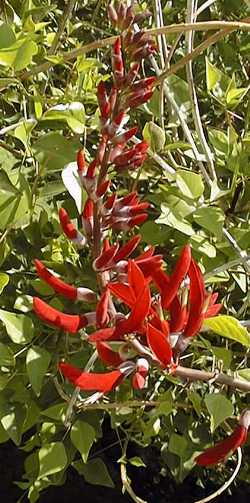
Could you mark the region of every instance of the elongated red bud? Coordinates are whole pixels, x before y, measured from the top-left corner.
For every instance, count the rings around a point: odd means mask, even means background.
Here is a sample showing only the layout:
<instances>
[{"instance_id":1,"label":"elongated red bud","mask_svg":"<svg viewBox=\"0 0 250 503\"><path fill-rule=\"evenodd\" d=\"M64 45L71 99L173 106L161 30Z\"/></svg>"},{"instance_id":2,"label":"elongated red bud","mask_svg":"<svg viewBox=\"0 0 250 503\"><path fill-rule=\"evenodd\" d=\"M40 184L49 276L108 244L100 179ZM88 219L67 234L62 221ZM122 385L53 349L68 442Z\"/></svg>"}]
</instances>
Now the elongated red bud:
<instances>
[{"instance_id":1,"label":"elongated red bud","mask_svg":"<svg viewBox=\"0 0 250 503\"><path fill-rule=\"evenodd\" d=\"M118 244L114 244L114 245L110 247L110 248L99 255L100 256L96 258L93 264L93 266L96 271L101 270L107 267L109 267L111 261L113 261L113 257L114 257L117 251L119 246Z\"/></svg>"},{"instance_id":2,"label":"elongated red bud","mask_svg":"<svg viewBox=\"0 0 250 503\"><path fill-rule=\"evenodd\" d=\"M190 280L190 291L189 302L190 306L188 319L184 334L186 338L194 336L200 329L204 318L204 314L203 309L205 297L205 288L203 276L201 271L197 263L192 258L190 265L188 273Z\"/></svg>"},{"instance_id":3,"label":"elongated red bud","mask_svg":"<svg viewBox=\"0 0 250 503\"><path fill-rule=\"evenodd\" d=\"M114 110L116 104L117 96L118 92L116 87L112 86L109 97L110 112L111 114Z\"/></svg>"},{"instance_id":4,"label":"elongated red bud","mask_svg":"<svg viewBox=\"0 0 250 503\"><path fill-rule=\"evenodd\" d=\"M177 295L173 300L169 308L170 314L170 329L171 333L174 333L181 332L184 328L186 324L188 314L187 312L187 308L186 306L182 306L178 299Z\"/></svg>"},{"instance_id":5,"label":"elongated red bud","mask_svg":"<svg viewBox=\"0 0 250 503\"><path fill-rule=\"evenodd\" d=\"M135 227L133 226L138 226L145 222L145 221L148 217L148 215L147 213L144 213L134 216L128 220L128 224L130 228Z\"/></svg>"},{"instance_id":6,"label":"elongated red bud","mask_svg":"<svg viewBox=\"0 0 250 503\"><path fill-rule=\"evenodd\" d=\"M121 206L133 204L136 204L138 200L137 193L138 192L131 192L131 193L119 200L119 202L118 202Z\"/></svg>"},{"instance_id":7,"label":"elongated red bud","mask_svg":"<svg viewBox=\"0 0 250 503\"><path fill-rule=\"evenodd\" d=\"M138 81L131 86L132 91L142 90L148 88L152 87L156 82L157 81L157 77L152 76ZM149 88L148 90L150 90Z\"/></svg>"},{"instance_id":8,"label":"elongated red bud","mask_svg":"<svg viewBox=\"0 0 250 503\"><path fill-rule=\"evenodd\" d=\"M115 203L117 197L116 193L113 193L112 195L107 198L105 203L104 205L107 210L111 210L113 207Z\"/></svg>"},{"instance_id":9,"label":"elongated red bud","mask_svg":"<svg viewBox=\"0 0 250 503\"><path fill-rule=\"evenodd\" d=\"M128 317L117 322L114 336L117 335L120 339L123 335L135 332L141 329L143 323L145 319L149 312L151 300L150 291L146 284L142 289L140 295L137 297L136 302L131 311Z\"/></svg>"},{"instance_id":10,"label":"elongated red bud","mask_svg":"<svg viewBox=\"0 0 250 503\"><path fill-rule=\"evenodd\" d=\"M114 257L114 260L116 263L129 257L131 254L137 247L141 239L141 235L137 235L133 237L123 246L121 248L116 254Z\"/></svg>"},{"instance_id":11,"label":"elongated red bud","mask_svg":"<svg viewBox=\"0 0 250 503\"><path fill-rule=\"evenodd\" d=\"M125 115L126 115L124 111L120 111L117 116L113 119L112 123L116 131L120 126L121 126L125 117Z\"/></svg>"},{"instance_id":12,"label":"elongated red bud","mask_svg":"<svg viewBox=\"0 0 250 503\"><path fill-rule=\"evenodd\" d=\"M83 173L86 169L86 164L85 160L84 151L83 149L80 149L77 154L77 162L78 172Z\"/></svg>"},{"instance_id":13,"label":"elongated red bud","mask_svg":"<svg viewBox=\"0 0 250 503\"><path fill-rule=\"evenodd\" d=\"M93 203L92 199L88 198L87 197L86 203L85 203L82 215L84 219L89 219L89 218L93 217Z\"/></svg>"},{"instance_id":14,"label":"elongated red bud","mask_svg":"<svg viewBox=\"0 0 250 503\"><path fill-rule=\"evenodd\" d=\"M127 99L126 104L127 107L131 108L135 108L145 103L150 100L153 94L153 90L149 90L142 93L136 93Z\"/></svg>"},{"instance_id":15,"label":"elongated red bud","mask_svg":"<svg viewBox=\"0 0 250 503\"><path fill-rule=\"evenodd\" d=\"M34 296L33 301L33 308L38 317L43 321L60 329L67 331L71 333L75 333L79 331L83 327L87 326L88 322L87 317L83 316L66 314L59 311L40 299Z\"/></svg>"},{"instance_id":16,"label":"elongated red bud","mask_svg":"<svg viewBox=\"0 0 250 503\"><path fill-rule=\"evenodd\" d=\"M142 389L145 387L145 377L138 372L136 372L132 377L132 387L135 389L141 390Z\"/></svg>"},{"instance_id":17,"label":"elongated red bud","mask_svg":"<svg viewBox=\"0 0 250 503\"><path fill-rule=\"evenodd\" d=\"M121 47L121 39L117 38L116 42L115 42L113 47L112 62L112 66L114 77L114 81L116 86L118 87L122 84L124 75L124 67L122 54Z\"/></svg>"},{"instance_id":18,"label":"elongated red bud","mask_svg":"<svg viewBox=\"0 0 250 503\"><path fill-rule=\"evenodd\" d=\"M59 217L62 228L65 235L74 242L74 244L78 245L79 246L84 246L86 242L86 240L84 236L76 229L74 225L71 221L67 212L64 208L60 208L59 213Z\"/></svg>"},{"instance_id":19,"label":"elongated red bud","mask_svg":"<svg viewBox=\"0 0 250 503\"><path fill-rule=\"evenodd\" d=\"M99 199L101 197L105 194L108 189L110 185L110 180L107 180L103 182L97 187L96 191L96 195Z\"/></svg>"},{"instance_id":20,"label":"elongated red bud","mask_svg":"<svg viewBox=\"0 0 250 503\"><path fill-rule=\"evenodd\" d=\"M140 63L135 62L134 64L133 62L127 74L125 83L126 87L130 86L133 83L137 76L140 68Z\"/></svg>"},{"instance_id":21,"label":"elongated red bud","mask_svg":"<svg viewBox=\"0 0 250 503\"><path fill-rule=\"evenodd\" d=\"M153 277L154 271L158 269L162 266L162 255L157 255L143 259L139 259L138 261L137 257L135 260L140 269L143 273L145 277L146 278Z\"/></svg>"},{"instance_id":22,"label":"elongated red bud","mask_svg":"<svg viewBox=\"0 0 250 503\"><path fill-rule=\"evenodd\" d=\"M97 165L98 165L98 162L95 158L89 165L86 176L88 178L94 178Z\"/></svg>"},{"instance_id":23,"label":"elongated red bud","mask_svg":"<svg viewBox=\"0 0 250 503\"><path fill-rule=\"evenodd\" d=\"M98 354L99 358L106 364L110 366L116 367L120 365L124 361L121 357L118 352L113 351L109 345L107 343L103 342L98 342L96 343L96 347Z\"/></svg>"},{"instance_id":24,"label":"elongated red bud","mask_svg":"<svg viewBox=\"0 0 250 503\"><path fill-rule=\"evenodd\" d=\"M44 265L40 260L36 259L34 261L36 269L38 276L42 279L57 293L64 296L65 297L70 299L73 300L77 299L77 288L66 283L51 273Z\"/></svg>"},{"instance_id":25,"label":"elongated red bud","mask_svg":"<svg viewBox=\"0 0 250 503\"><path fill-rule=\"evenodd\" d=\"M145 378L148 374L149 369L149 365L148 361L144 358L138 358L136 362L136 371L142 375Z\"/></svg>"},{"instance_id":26,"label":"elongated red bud","mask_svg":"<svg viewBox=\"0 0 250 503\"><path fill-rule=\"evenodd\" d=\"M112 141L114 145L119 144L125 143L127 142L137 133L138 127L134 127L129 130L117 136L113 137Z\"/></svg>"},{"instance_id":27,"label":"elongated red bud","mask_svg":"<svg viewBox=\"0 0 250 503\"><path fill-rule=\"evenodd\" d=\"M167 310L177 293L181 284L185 277L188 272L190 266L191 260L191 249L189 245L187 245L182 248L181 254L176 264L174 271L169 278L169 280L166 284L162 292L162 306Z\"/></svg>"},{"instance_id":28,"label":"elongated red bud","mask_svg":"<svg viewBox=\"0 0 250 503\"><path fill-rule=\"evenodd\" d=\"M118 17L117 12L114 6L110 3L108 6L107 11L108 9L108 15L111 22L115 27L118 21Z\"/></svg>"},{"instance_id":29,"label":"elongated red bud","mask_svg":"<svg viewBox=\"0 0 250 503\"><path fill-rule=\"evenodd\" d=\"M110 106L106 90L106 87L104 81L100 81L100 82L97 87L97 97L100 110L102 119L107 120L110 114Z\"/></svg>"},{"instance_id":30,"label":"elongated red bud","mask_svg":"<svg viewBox=\"0 0 250 503\"><path fill-rule=\"evenodd\" d=\"M102 294L96 308L96 316L97 326L101 328L105 326L108 322L109 320L108 311L110 295L108 288Z\"/></svg>"}]
</instances>

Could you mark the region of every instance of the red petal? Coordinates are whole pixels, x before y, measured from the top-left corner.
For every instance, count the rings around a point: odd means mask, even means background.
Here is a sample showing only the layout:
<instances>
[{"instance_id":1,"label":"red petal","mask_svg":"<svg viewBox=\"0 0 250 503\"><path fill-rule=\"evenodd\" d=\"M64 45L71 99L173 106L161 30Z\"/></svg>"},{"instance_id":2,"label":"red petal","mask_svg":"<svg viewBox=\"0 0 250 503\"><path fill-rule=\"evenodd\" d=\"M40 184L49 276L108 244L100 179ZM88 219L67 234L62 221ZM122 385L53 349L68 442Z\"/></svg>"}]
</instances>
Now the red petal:
<instances>
[{"instance_id":1,"label":"red petal","mask_svg":"<svg viewBox=\"0 0 250 503\"><path fill-rule=\"evenodd\" d=\"M208 308L205 314L204 318L207 318L215 316L219 313L223 306L222 304L215 304L209 307Z\"/></svg>"},{"instance_id":2,"label":"red petal","mask_svg":"<svg viewBox=\"0 0 250 503\"><path fill-rule=\"evenodd\" d=\"M106 289L102 294L96 308L96 316L97 326L99 327L103 327L108 321L108 308L109 304L110 294L108 289Z\"/></svg>"},{"instance_id":3,"label":"red petal","mask_svg":"<svg viewBox=\"0 0 250 503\"><path fill-rule=\"evenodd\" d=\"M100 256L96 258L94 262L94 267L96 270L100 270L106 266L108 267L108 265L112 260L118 249L119 245L117 244L114 245L110 247L110 248L99 255Z\"/></svg>"},{"instance_id":4,"label":"red petal","mask_svg":"<svg viewBox=\"0 0 250 503\"><path fill-rule=\"evenodd\" d=\"M112 294L113 294L120 299L126 304L130 307L134 305L136 298L133 290L132 287L127 284L123 283L110 283L109 282L108 287Z\"/></svg>"},{"instance_id":5,"label":"red petal","mask_svg":"<svg viewBox=\"0 0 250 503\"><path fill-rule=\"evenodd\" d=\"M140 295L144 286L146 283L144 276L140 269L133 260L129 260L128 265L128 282L134 292L136 297Z\"/></svg>"},{"instance_id":6,"label":"red petal","mask_svg":"<svg viewBox=\"0 0 250 503\"><path fill-rule=\"evenodd\" d=\"M198 456L195 460L198 465L203 466L207 466L216 464L223 461L234 452L239 447L244 444L247 438L247 429L243 426L237 425L232 434L225 439L214 446L208 449Z\"/></svg>"},{"instance_id":7,"label":"red petal","mask_svg":"<svg viewBox=\"0 0 250 503\"><path fill-rule=\"evenodd\" d=\"M114 260L116 263L126 258L135 250L139 243L141 239L141 235L137 235L132 238L123 246L121 248L116 254L114 258Z\"/></svg>"},{"instance_id":8,"label":"red petal","mask_svg":"<svg viewBox=\"0 0 250 503\"><path fill-rule=\"evenodd\" d=\"M103 342L97 342L96 347L98 354L99 358L106 364L114 367L118 367L123 361L118 352L113 351L107 343Z\"/></svg>"},{"instance_id":9,"label":"red petal","mask_svg":"<svg viewBox=\"0 0 250 503\"><path fill-rule=\"evenodd\" d=\"M205 288L203 276L201 271L197 263L192 259L188 273L190 280L190 288L189 305L190 303L189 311L189 315L186 328L185 327L184 337L190 337L195 335L199 331L203 321L204 317L203 308L205 297Z\"/></svg>"},{"instance_id":10,"label":"red petal","mask_svg":"<svg viewBox=\"0 0 250 503\"><path fill-rule=\"evenodd\" d=\"M60 363L59 367L64 376L75 386L87 391L92 391L109 392L114 388L123 380L124 376L119 370L115 370L111 372L105 373L92 373L84 372L77 368L69 364L64 363Z\"/></svg>"},{"instance_id":11,"label":"red petal","mask_svg":"<svg viewBox=\"0 0 250 503\"><path fill-rule=\"evenodd\" d=\"M171 363L172 359L172 350L170 345L165 335L160 331L154 327L150 324L148 324L147 331L147 338L148 344L160 362L166 367Z\"/></svg>"},{"instance_id":12,"label":"red petal","mask_svg":"<svg viewBox=\"0 0 250 503\"><path fill-rule=\"evenodd\" d=\"M88 324L87 320L84 316L74 315L65 314L54 308L45 302L35 296L33 299L33 308L38 317L42 320L49 324L71 333L75 333Z\"/></svg>"},{"instance_id":13,"label":"red petal","mask_svg":"<svg viewBox=\"0 0 250 503\"><path fill-rule=\"evenodd\" d=\"M159 268L159 269L152 270L151 276L152 276L154 282L160 291L163 291L166 287L169 281L169 277L163 270Z\"/></svg>"},{"instance_id":14,"label":"red petal","mask_svg":"<svg viewBox=\"0 0 250 503\"><path fill-rule=\"evenodd\" d=\"M132 380L132 385L134 389L143 389L145 385L145 378L139 373L137 372L133 375Z\"/></svg>"},{"instance_id":15,"label":"red petal","mask_svg":"<svg viewBox=\"0 0 250 503\"><path fill-rule=\"evenodd\" d=\"M173 300L169 308L171 320L170 323L170 331L174 333L179 332L183 330L187 320L187 315L188 315L186 306L182 307L180 302L179 301L177 295Z\"/></svg>"},{"instance_id":16,"label":"red petal","mask_svg":"<svg viewBox=\"0 0 250 503\"><path fill-rule=\"evenodd\" d=\"M113 337L115 330L114 328L105 328L90 334L89 338L88 336L88 341L92 343L93 341L94 343L96 342L108 340L114 340Z\"/></svg>"},{"instance_id":17,"label":"red petal","mask_svg":"<svg viewBox=\"0 0 250 503\"><path fill-rule=\"evenodd\" d=\"M136 300L136 302L128 318L117 322L115 331L114 336L118 336L120 337L126 334L132 333L140 330L143 323L145 319L149 312L151 301L150 290L146 285L142 291L140 296Z\"/></svg>"},{"instance_id":18,"label":"red petal","mask_svg":"<svg viewBox=\"0 0 250 503\"><path fill-rule=\"evenodd\" d=\"M165 286L164 290L162 292L162 304L165 309L167 309L176 295L182 282L186 275L189 269L191 261L191 249L189 245L186 245L182 250L179 258L176 264L174 271L169 278L169 282Z\"/></svg>"},{"instance_id":19,"label":"red petal","mask_svg":"<svg viewBox=\"0 0 250 503\"><path fill-rule=\"evenodd\" d=\"M37 259L34 260L34 261L37 273L40 278L44 280L47 284L53 288L55 292L62 295L67 298L74 300L77 298L77 290L75 287L68 284L64 282L60 279L55 276L46 268L42 262Z\"/></svg>"}]
</instances>

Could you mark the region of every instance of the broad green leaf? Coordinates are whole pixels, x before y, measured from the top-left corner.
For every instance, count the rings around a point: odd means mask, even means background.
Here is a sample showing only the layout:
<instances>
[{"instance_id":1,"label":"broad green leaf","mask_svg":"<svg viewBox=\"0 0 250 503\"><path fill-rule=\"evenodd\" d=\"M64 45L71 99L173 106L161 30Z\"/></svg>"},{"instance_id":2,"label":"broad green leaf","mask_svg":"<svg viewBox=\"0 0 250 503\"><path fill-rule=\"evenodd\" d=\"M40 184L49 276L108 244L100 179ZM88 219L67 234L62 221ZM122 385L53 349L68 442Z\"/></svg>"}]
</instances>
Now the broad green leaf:
<instances>
[{"instance_id":1,"label":"broad green leaf","mask_svg":"<svg viewBox=\"0 0 250 503\"><path fill-rule=\"evenodd\" d=\"M0 230L4 230L10 226L13 228L18 228L29 221L30 216L29 212L30 208L30 189L27 181L23 175L19 173L16 178L11 180L3 170L0 170L0 184L1 188L0 199Z\"/></svg>"},{"instance_id":2,"label":"broad green leaf","mask_svg":"<svg viewBox=\"0 0 250 503\"><path fill-rule=\"evenodd\" d=\"M185 453L187 446L187 441L185 437L181 435L174 433L170 436L169 443L169 451L174 454L175 454L181 458L185 457Z\"/></svg>"},{"instance_id":3,"label":"broad green leaf","mask_svg":"<svg viewBox=\"0 0 250 503\"><path fill-rule=\"evenodd\" d=\"M7 285L9 281L9 277L8 274L4 273L5 272L0 272L0 294L2 293L4 289Z\"/></svg>"},{"instance_id":4,"label":"broad green leaf","mask_svg":"<svg viewBox=\"0 0 250 503\"><path fill-rule=\"evenodd\" d=\"M237 372L241 378L242 378L246 380L250 381L250 368L244 368L246 369L238 370Z\"/></svg>"},{"instance_id":5,"label":"broad green leaf","mask_svg":"<svg viewBox=\"0 0 250 503\"><path fill-rule=\"evenodd\" d=\"M64 403L66 402L61 402L61 403L53 405L46 409L41 412L41 414L54 420L57 421L64 423L65 419L65 416L67 408L67 404Z\"/></svg>"},{"instance_id":6,"label":"broad green leaf","mask_svg":"<svg viewBox=\"0 0 250 503\"><path fill-rule=\"evenodd\" d=\"M76 158L77 151L81 148L81 144L79 140L69 140L62 135L58 132L53 132L43 135L41 135L38 139L33 145L33 150L37 160L49 170L52 172L60 171L69 163Z\"/></svg>"},{"instance_id":7,"label":"broad green leaf","mask_svg":"<svg viewBox=\"0 0 250 503\"><path fill-rule=\"evenodd\" d=\"M151 121L147 123L146 124L143 130L143 137L149 144L153 152L159 152L163 149L165 142L165 133L163 129L153 122Z\"/></svg>"},{"instance_id":8,"label":"broad green leaf","mask_svg":"<svg viewBox=\"0 0 250 503\"><path fill-rule=\"evenodd\" d=\"M188 391L188 398L191 402L194 408L197 415L200 416L202 412L202 404L201 406L202 399L198 392L194 391L190 391L189 393Z\"/></svg>"},{"instance_id":9,"label":"broad green leaf","mask_svg":"<svg viewBox=\"0 0 250 503\"><path fill-rule=\"evenodd\" d=\"M217 427L226 419L232 415L234 409L232 404L230 400L226 398L223 394L219 393L215 393L213 394L206 394L205 399L205 403L209 413L211 417L211 431L214 432Z\"/></svg>"},{"instance_id":10,"label":"broad green leaf","mask_svg":"<svg viewBox=\"0 0 250 503\"><path fill-rule=\"evenodd\" d=\"M203 194L204 190L204 185L202 180L201 175L194 173L190 171L182 170L178 170L176 177L176 183L183 195L191 199L197 199Z\"/></svg>"},{"instance_id":11,"label":"broad green leaf","mask_svg":"<svg viewBox=\"0 0 250 503\"><path fill-rule=\"evenodd\" d=\"M5 23L2 23L0 27L0 49L2 49L10 46L15 43L16 39L15 35L10 25Z\"/></svg>"},{"instance_id":12,"label":"broad green leaf","mask_svg":"<svg viewBox=\"0 0 250 503\"><path fill-rule=\"evenodd\" d=\"M5 326L7 332L10 338L14 343L19 344L25 344L31 341L34 334L34 328L32 320L28 316L21 314L16 314L8 311L0 310L0 319Z\"/></svg>"},{"instance_id":13,"label":"broad green leaf","mask_svg":"<svg viewBox=\"0 0 250 503\"><path fill-rule=\"evenodd\" d=\"M193 215L194 220L202 227L206 229L215 235L219 239L221 239L223 226L224 222L225 216L221 209L216 207L202 207L196 211Z\"/></svg>"},{"instance_id":14,"label":"broad green leaf","mask_svg":"<svg viewBox=\"0 0 250 503\"><path fill-rule=\"evenodd\" d=\"M0 417L1 423L4 429L15 444L18 445L20 444L22 435L22 430L26 415L26 409L25 405L15 402L11 403L7 402L0 406Z\"/></svg>"},{"instance_id":15,"label":"broad green leaf","mask_svg":"<svg viewBox=\"0 0 250 503\"><path fill-rule=\"evenodd\" d=\"M102 485L102 486L114 488L114 484L110 476L106 466L104 462L99 457L94 459L90 460L85 464L81 461L77 461L73 463L74 468L75 468L81 476L82 474L87 482L94 485Z\"/></svg>"},{"instance_id":16,"label":"broad green leaf","mask_svg":"<svg viewBox=\"0 0 250 503\"><path fill-rule=\"evenodd\" d=\"M166 205L162 205L162 213L158 219L157 218L156 223L163 224L178 230L184 234L189 235L187 236L192 236L195 232L192 227L192 225L183 218L177 217L171 209L166 207Z\"/></svg>"},{"instance_id":17,"label":"broad green leaf","mask_svg":"<svg viewBox=\"0 0 250 503\"><path fill-rule=\"evenodd\" d=\"M9 47L1 49L0 52L0 65L13 68L15 71L19 71L27 67L32 61L32 57L37 54L38 50L37 44L33 41L28 39L19 39L13 44Z\"/></svg>"},{"instance_id":18,"label":"broad green leaf","mask_svg":"<svg viewBox=\"0 0 250 503\"><path fill-rule=\"evenodd\" d=\"M70 437L71 435L71 440L73 444L77 449L80 453L82 457L84 463L86 463L88 458L89 452L96 438L96 434L95 430L92 426L85 422L80 420L77 420L72 427Z\"/></svg>"},{"instance_id":19,"label":"broad green leaf","mask_svg":"<svg viewBox=\"0 0 250 503\"><path fill-rule=\"evenodd\" d=\"M65 121L75 134L83 134L85 127L85 112L83 104L79 102L73 102L69 104L59 104L55 106L50 108L49 110L45 112L42 118L44 120Z\"/></svg>"},{"instance_id":20,"label":"broad green leaf","mask_svg":"<svg viewBox=\"0 0 250 503\"><path fill-rule=\"evenodd\" d=\"M29 146L29 141L31 133L35 126L36 126L37 122L35 119L29 119L25 121L24 121L15 128L14 133L15 138L19 139L23 144L26 148L30 147Z\"/></svg>"},{"instance_id":21,"label":"broad green leaf","mask_svg":"<svg viewBox=\"0 0 250 503\"><path fill-rule=\"evenodd\" d=\"M34 346L28 350L26 358L26 363L28 376L31 384L36 394L39 396L44 376L48 368L51 358L50 353L45 349L38 346Z\"/></svg>"},{"instance_id":22,"label":"broad green leaf","mask_svg":"<svg viewBox=\"0 0 250 503\"><path fill-rule=\"evenodd\" d=\"M52 442L42 446L38 453L39 463L39 474L38 479L43 478L61 471L66 467L67 463L67 457L66 453L65 448L62 442Z\"/></svg>"},{"instance_id":23,"label":"broad green leaf","mask_svg":"<svg viewBox=\"0 0 250 503\"><path fill-rule=\"evenodd\" d=\"M15 360L14 355L12 351L8 346L7 344L4 344L0 342L0 366L4 366L6 367L15 365Z\"/></svg>"},{"instance_id":24,"label":"broad green leaf","mask_svg":"<svg viewBox=\"0 0 250 503\"><path fill-rule=\"evenodd\" d=\"M212 65L208 59L207 57L206 59L206 74L207 90L210 91L216 84L220 79L221 77L221 72L213 65Z\"/></svg>"},{"instance_id":25,"label":"broad green leaf","mask_svg":"<svg viewBox=\"0 0 250 503\"><path fill-rule=\"evenodd\" d=\"M204 321L203 328L208 329L224 337L235 341L247 347L250 347L250 335L245 327L241 326L240 322L232 316L220 315L215 317L209 318Z\"/></svg>"}]
</instances>

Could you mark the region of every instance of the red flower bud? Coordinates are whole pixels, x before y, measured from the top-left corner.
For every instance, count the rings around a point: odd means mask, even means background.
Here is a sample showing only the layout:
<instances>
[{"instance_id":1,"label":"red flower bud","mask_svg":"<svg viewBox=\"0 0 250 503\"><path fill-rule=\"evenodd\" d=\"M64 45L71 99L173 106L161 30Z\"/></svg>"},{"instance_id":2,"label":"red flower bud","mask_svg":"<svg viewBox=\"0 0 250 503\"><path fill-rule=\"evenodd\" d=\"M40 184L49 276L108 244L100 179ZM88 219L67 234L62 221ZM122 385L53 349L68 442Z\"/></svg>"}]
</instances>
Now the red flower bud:
<instances>
[{"instance_id":1,"label":"red flower bud","mask_svg":"<svg viewBox=\"0 0 250 503\"><path fill-rule=\"evenodd\" d=\"M108 311L110 295L108 288L102 294L96 308L96 316L97 326L99 327L103 327L107 324L109 320Z\"/></svg>"},{"instance_id":2,"label":"red flower bud","mask_svg":"<svg viewBox=\"0 0 250 503\"><path fill-rule=\"evenodd\" d=\"M111 391L117 386L118 386L125 376L121 370L115 370L111 372L105 373L93 373L85 372L69 364L63 363L62 362L59 364L59 368L62 373L74 386L78 387L83 390L88 391L98 391L106 393Z\"/></svg>"},{"instance_id":3,"label":"red flower bud","mask_svg":"<svg viewBox=\"0 0 250 503\"><path fill-rule=\"evenodd\" d=\"M113 259L116 263L129 257L134 250L135 250L139 243L141 239L141 235L137 235L133 237L124 245L120 249L116 254Z\"/></svg>"},{"instance_id":4,"label":"red flower bud","mask_svg":"<svg viewBox=\"0 0 250 503\"><path fill-rule=\"evenodd\" d=\"M96 271L101 270L107 270L112 262L113 262L113 259L120 245L116 244L112 246L107 250L101 253L95 260L93 264L93 267Z\"/></svg>"},{"instance_id":5,"label":"red flower bud","mask_svg":"<svg viewBox=\"0 0 250 503\"><path fill-rule=\"evenodd\" d=\"M72 300L78 299L77 298L77 288L66 283L57 277L52 274L44 265L42 262L37 259L36 258L34 262L35 264L36 270L39 277L45 281L50 287L54 289L55 292L63 296Z\"/></svg>"},{"instance_id":6,"label":"red flower bud","mask_svg":"<svg viewBox=\"0 0 250 503\"><path fill-rule=\"evenodd\" d=\"M60 208L59 213L59 217L62 228L66 236L73 241L76 245L80 246L84 246L86 242L86 240L84 236L78 231L77 230L74 225L71 221L66 210L64 208Z\"/></svg>"},{"instance_id":7,"label":"red flower bud","mask_svg":"<svg viewBox=\"0 0 250 503\"><path fill-rule=\"evenodd\" d=\"M96 190L96 194L97 198L101 198L106 192L108 189L110 185L110 181L108 180L107 180L103 182L98 186Z\"/></svg>"},{"instance_id":8,"label":"red flower bud","mask_svg":"<svg viewBox=\"0 0 250 503\"><path fill-rule=\"evenodd\" d=\"M71 333L76 333L82 328L88 325L88 320L87 316L71 315L63 313L48 304L40 299L34 296L33 301L33 308L38 317L45 322L50 325L52 325L60 329L67 331Z\"/></svg>"},{"instance_id":9,"label":"red flower bud","mask_svg":"<svg viewBox=\"0 0 250 503\"><path fill-rule=\"evenodd\" d=\"M86 169L86 164L85 160L84 151L83 149L80 149L77 154L77 162L78 172L83 173Z\"/></svg>"}]
</instances>

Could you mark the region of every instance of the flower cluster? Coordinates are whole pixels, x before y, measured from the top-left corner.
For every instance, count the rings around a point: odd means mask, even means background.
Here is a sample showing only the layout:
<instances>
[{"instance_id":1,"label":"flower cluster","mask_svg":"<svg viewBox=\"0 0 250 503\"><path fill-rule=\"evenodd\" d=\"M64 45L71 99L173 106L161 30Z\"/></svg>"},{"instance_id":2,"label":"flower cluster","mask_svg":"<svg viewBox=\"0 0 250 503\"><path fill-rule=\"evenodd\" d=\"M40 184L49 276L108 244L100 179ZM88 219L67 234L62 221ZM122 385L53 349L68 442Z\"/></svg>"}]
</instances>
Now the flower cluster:
<instances>
[{"instance_id":1,"label":"flower cluster","mask_svg":"<svg viewBox=\"0 0 250 503\"><path fill-rule=\"evenodd\" d=\"M141 237L138 233L120 244L118 234L133 230L147 219L149 203L140 199L136 191L119 197L109 175L114 172L133 171L141 167L147 156L148 144L144 141L127 146L139 129L134 127L124 130L130 109L140 106L151 98L155 82L155 77L141 78L141 61L155 50L153 43L142 31L136 32L133 25L140 20L129 7L116 3L108 7L111 20L123 32L113 45L112 56L113 82L110 91L103 80L98 84L97 97L100 114L100 139L95 158L88 164L82 149L77 154L77 168L79 180L87 197L84 207L79 219L81 226L80 230L74 225L64 207L59 210L59 219L64 233L78 248L88 246L92 254L92 264L97 276L99 295L87 288L69 285L49 271L40 260L35 260L36 273L58 294L70 300L94 303L94 310L80 314L65 314L35 296L33 302L34 311L41 320L50 325L73 334L80 333L98 354L98 358L107 368L107 372L99 373L81 370L63 361L59 363L60 372L76 387L82 390L96 392L89 400L97 400L104 394L112 391L130 376L132 388L139 390L146 387L151 369L156 367L167 373L174 373L181 354L198 334L205 318L217 315L221 308L221 304L216 303L218 294L206 291L201 269L193 257L188 244L181 249L179 258L172 273L166 274L162 255L156 253L153 245L138 253ZM225 441L197 457L197 464L208 465L223 459L245 441L249 424L249 415L244 414L233 434Z\"/></svg>"}]
</instances>

